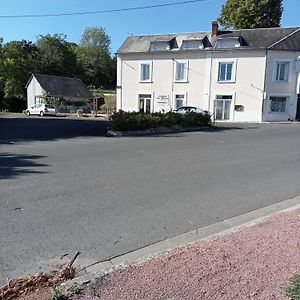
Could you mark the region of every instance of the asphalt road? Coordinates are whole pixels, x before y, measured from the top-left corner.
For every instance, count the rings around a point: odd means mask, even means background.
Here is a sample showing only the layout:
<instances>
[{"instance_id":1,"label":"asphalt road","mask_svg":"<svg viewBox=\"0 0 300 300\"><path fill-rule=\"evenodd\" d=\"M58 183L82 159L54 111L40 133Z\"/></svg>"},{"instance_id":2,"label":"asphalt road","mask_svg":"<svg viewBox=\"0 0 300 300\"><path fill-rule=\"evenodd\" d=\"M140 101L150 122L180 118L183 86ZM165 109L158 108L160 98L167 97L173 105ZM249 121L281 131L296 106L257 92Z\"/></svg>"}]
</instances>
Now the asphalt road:
<instances>
[{"instance_id":1,"label":"asphalt road","mask_svg":"<svg viewBox=\"0 0 300 300\"><path fill-rule=\"evenodd\" d=\"M60 256L81 251L80 262L83 266L111 256L118 255L179 234L240 214L300 195L300 123L251 126L244 125L240 128L221 129L214 131L142 137L105 138L105 129L108 124L102 121L74 120L51 118L0 118L0 281L29 272L35 272L59 262Z\"/></svg>"}]
</instances>

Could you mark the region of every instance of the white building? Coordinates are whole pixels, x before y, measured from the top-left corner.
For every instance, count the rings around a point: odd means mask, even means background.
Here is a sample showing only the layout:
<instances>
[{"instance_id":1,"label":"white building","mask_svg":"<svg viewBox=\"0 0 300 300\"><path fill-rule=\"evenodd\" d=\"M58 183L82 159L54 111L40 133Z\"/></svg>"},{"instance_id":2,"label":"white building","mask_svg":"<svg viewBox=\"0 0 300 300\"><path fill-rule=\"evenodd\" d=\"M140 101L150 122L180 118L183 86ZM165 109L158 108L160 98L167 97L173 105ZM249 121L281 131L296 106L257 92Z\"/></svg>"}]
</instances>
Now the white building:
<instances>
[{"instance_id":1,"label":"white building","mask_svg":"<svg viewBox=\"0 0 300 300\"><path fill-rule=\"evenodd\" d=\"M80 79L58 76L50 75L32 74L26 86L27 92L27 108L31 107L36 104L42 103L46 96L53 98L63 98L67 101L74 102L85 101L93 99L94 97L92 94Z\"/></svg>"},{"instance_id":2,"label":"white building","mask_svg":"<svg viewBox=\"0 0 300 300\"><path fill-rule=\"evenodd\" d=\"M300 99L299 95L300 75L300 27L294 28L281 28L255 29L228 31L218 31L218 22L213 22L211 33L204 32L139 36L131 36L126 39L118 51L117 110L153 112L162 111L169 111L180 106L196 106L208 111L213 114L213 119L234 122L252 122L293 120L300 115ZM299 103L297 114L297 102Z\"/></svg>"}]
</instances>

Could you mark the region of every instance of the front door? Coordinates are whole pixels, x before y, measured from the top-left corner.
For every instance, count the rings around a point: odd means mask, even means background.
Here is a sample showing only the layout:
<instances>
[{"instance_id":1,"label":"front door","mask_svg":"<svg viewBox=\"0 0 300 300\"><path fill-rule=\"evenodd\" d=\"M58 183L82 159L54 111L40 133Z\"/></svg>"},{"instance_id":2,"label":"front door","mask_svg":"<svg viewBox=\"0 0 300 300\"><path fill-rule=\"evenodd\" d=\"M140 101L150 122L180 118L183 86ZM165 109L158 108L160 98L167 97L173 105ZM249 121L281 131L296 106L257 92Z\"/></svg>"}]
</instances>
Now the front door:
<instances>
[{"instance_id":1,"label":"front door","mask_svg":"<svg viewBox=\"0 0 300 300\"><path fill-rule=\"evenodd\" d=\"M231 116L231 110L232 96L220 96L218 95L216 100L215 101L214 105L215 107L214 111L215 115L215 120L230 120Z\"/></svg>"},{"instance_id":2,"label":"front door","mask_svg":"<svg viewBox=\"0 0 300 300\"><path fill-rule=\"evenodd\" d=\"M151 111L151 95L139 95L139 112L150 113Z\"/></svg>"}]
</instances>

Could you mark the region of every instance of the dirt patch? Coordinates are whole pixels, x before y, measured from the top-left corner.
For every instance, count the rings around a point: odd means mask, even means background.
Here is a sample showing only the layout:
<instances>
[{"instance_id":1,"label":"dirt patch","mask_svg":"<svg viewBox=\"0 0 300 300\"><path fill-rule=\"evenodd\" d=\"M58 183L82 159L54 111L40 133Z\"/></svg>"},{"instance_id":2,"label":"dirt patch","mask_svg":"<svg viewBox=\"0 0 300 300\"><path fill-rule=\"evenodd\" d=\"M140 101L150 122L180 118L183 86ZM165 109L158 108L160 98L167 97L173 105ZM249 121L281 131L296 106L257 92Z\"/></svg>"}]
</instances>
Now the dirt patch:
<instances>
[{"instance_id":1,"label":"dirt patch","mask_svg":"<svg viewBox=\"0 0 300 300\"><path fill-rule=\"evenodd\" d=\"M11 300L16 299L19 297L26 297L23 299L38 299L36 297L46 294L48 295L51 288L56 286L60 284L69 279L74 278L75 274L75 269L72 265L80 253L78 251L70 262L64 266L60 269L52 272L48 274L46 273L39 273L35 275L29 275L25 277L13 279L8 281L8 283L0 287L0 300Z\"/></svg>"},{"instance_id":2,"label":"dirt patch","mask_svg":"<svg viewBox=\"0 0 300 300\"><path fill-rule=\"evenodd\" d=\"M168 254L141 264L134 264L129 267L98 279L87 286L80 295L72 296L72 300L81 300L85 299L102 300L166 299L179 300L228 300L235 299L244 300L248 299L257 300L285 300L289 298L284 294L283 288L294 274L300 273L300 209L275 215L265 222L255 226L243 228L239 231L227 236L220 236L210 240L205 240L172 251Z\"/></svg>"}]
</instances>

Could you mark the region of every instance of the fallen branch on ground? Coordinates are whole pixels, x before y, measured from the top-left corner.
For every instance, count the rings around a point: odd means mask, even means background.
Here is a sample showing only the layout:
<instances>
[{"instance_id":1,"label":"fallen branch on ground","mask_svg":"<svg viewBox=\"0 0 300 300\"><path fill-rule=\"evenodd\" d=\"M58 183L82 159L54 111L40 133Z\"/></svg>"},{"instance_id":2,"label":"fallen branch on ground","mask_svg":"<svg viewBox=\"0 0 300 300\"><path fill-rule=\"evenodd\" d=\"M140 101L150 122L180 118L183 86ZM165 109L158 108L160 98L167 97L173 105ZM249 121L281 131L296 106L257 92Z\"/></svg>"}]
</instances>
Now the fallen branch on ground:
<instances>
[{"instance_id":1,"label":"fallen branch on ground","mask_svg":"<svg viewBox=\"0 0 300 300\"><path fill-rule=\"evenodd\" d=\"M6 284L0 288L0 300L10 300L15 298L21 295L23 295L36 290L43 287L51 287L60 284L66 280L74 278L75 274L75 269L72 265L80 253L81 252L77 252L75 256L71 259L72 260L59 270L53 272L49 274L45 273L39 273L35 275L29 275L23 278L13 279Z\"/></svg>"}]
</instances>

